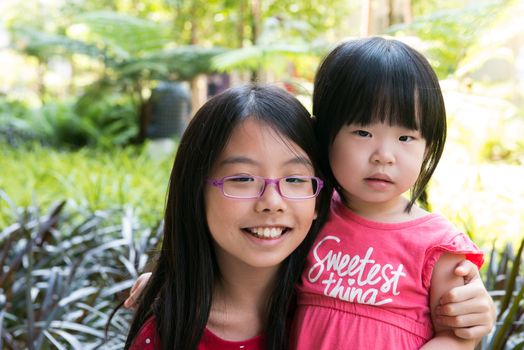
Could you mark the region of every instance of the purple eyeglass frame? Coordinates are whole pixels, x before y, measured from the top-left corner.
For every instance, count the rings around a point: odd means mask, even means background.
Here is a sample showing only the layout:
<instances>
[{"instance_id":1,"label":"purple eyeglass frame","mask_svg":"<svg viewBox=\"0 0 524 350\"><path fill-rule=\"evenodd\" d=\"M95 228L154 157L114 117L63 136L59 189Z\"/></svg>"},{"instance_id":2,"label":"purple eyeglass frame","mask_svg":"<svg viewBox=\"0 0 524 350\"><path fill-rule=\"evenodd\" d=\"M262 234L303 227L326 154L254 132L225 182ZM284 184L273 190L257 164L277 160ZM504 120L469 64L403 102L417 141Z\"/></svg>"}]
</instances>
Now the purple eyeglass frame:
<instances>
[{"instance_id":1,"label":"purple eyeglass frame","mask_svg":"<svg viewBox=\"0 0 524 350\"><path fill-rule=\"evenodd\" d=\"M299 200L308 199L312 198L317 197L324 185L324 181L317 177L313 176L287 176L279 178L267 178L259 176L253 175L239 175L237 176L227 176L220 179L208 179L207 182L211 185L220 188L223 195L228 198L239 199L257 199L261 197L265 191L268 184L275 184L278 192L281 197L291 200ZM264 180L264 185L260 192L257 196L247 197L239 197L226 194L223 187L225 181L236 178L241 178L244 177L250 177ZM314 179L317 181L317 186L316 191L313 195L304 197L289 197L283 194L280 189L280 180L287 178Z\"/></svg>"}]
</instances>

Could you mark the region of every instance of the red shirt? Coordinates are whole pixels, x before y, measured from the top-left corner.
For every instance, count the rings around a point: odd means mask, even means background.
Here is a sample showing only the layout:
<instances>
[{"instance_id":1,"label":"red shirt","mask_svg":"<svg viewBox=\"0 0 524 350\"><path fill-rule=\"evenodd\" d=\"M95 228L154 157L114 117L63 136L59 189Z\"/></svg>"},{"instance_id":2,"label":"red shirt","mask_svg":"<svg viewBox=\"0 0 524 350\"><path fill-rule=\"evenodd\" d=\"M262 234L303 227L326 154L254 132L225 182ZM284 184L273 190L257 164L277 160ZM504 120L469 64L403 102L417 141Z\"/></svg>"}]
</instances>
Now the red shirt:
<instances>
[{"instance_id":1,"label":"red shirt","mask_svg":"<svg viewBox=\"0 0 524 350\"><path fill-rule=\"evenodd\" d=\"M206 328L198 346L198 350L263 350L263 338L261 335L242 341L229 341L218 337ZM161 348L160 341L156 329L156 323L154 317L150 317L144 324L130 347L130 350L156 350Z\"/></svg>"}]
</instances>

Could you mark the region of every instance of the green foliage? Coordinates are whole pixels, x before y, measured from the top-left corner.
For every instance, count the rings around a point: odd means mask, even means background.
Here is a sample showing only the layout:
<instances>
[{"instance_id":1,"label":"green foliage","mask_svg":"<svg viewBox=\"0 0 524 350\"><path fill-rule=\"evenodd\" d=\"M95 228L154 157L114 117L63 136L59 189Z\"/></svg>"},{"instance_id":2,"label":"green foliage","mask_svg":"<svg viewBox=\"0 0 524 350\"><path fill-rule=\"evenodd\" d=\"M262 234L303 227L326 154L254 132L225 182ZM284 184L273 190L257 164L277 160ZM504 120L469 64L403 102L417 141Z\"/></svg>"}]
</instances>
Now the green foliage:
<instances>
[{"instance_id":1,"label":"green foliage","mask_svg":"<svg viewBox=\"0 0 524 350\"><path fill-rule=\"evenodd\" d=\"M80 54L99 59L104 59L105 53L94 44L85 42L71 38L65 35L49 33L44 32L35 27L27 25L14 25L11 29L12 38L14 43L14 48L28 55L37 57L41 59L47 59L53 56L58 56L75 54Z\"/></svg>"},{"instance_id":2,"label":"green foliage","mask_svg":"<svg viewBox=\"0 0 524 350\"><path fill-rule=\"evenodd\" d=\"M30 113L30 108L24 103L20 101L12 100L4 96L0 96L0 140L14 146L22 142L22 143L30 140L35 140L37 136L35 132L28 124L25 120Z\"/></svg>"},{"instance_id":3,"label":"green foliage","mask_svg":"<svg viewBox=\"0 0 524 350\"><path fill-rule=\"evenodd\" d=\"M479 2L469 6L436 11L428 15L417 16L411 24L401 24L393 26L389 29L389 33L394 33L404 35L414 35L426 42L427 47L425 51L440 78L444 78L456 71L459 63L464 57L468 49L478 38L483 31L489 29L490 24L496 20L497 15L511 0L497 0L499 1Z\"/></svg>"},{"instance_id":4,"label":"green foliage","mask_svg":"<svg viewBox=\"0 0 524 350\"><path fill-rule=\"evenodd\" d=\"M85 145L93 145L103 148L110 148L116 146L124 146L129 144L138 132L138 120L136 102L128 95L115 92L108 89L101 88L99 89L89 89L90 92L78 99L74 107L75 114L86 124L89 131L89 139L85 141ZM94 85L95 88L100 86Z\"/></svg>"},{"instance_id":5,"label":"green foliage","mask_svg":"<svg viewBox=\"0 0 524 350\"><path fill-rule=\"evenodd\" d=\"M13 47L26 54L36 57L43 63L56 55L74 64L73 56L78 55L86 56L99 61L104 68L103 73L100 78L83 91L77 103L73 104L64 102L56 103L47 102L43 108L21 122L23 129L39 130L38 136L47 143L59 146L64 144L76 146L91 145L126 145L138 134L139 111L143 103L143 89L154 85L154 80L189 80L199 74L212 72L211 59L225 50L217 47L209 48L177 45L163 23L108 11L84 13L71 19L69 23L64 24L63 33L49 33L41 30L37 27L12 25L11 30L13 37ZM72 37L70 33L75 26L82 26L88 31L82 37Z\"/></svg>"},{"instance_id":6,"label":"green foliage","mask_svg":"<svg viewBox=\"0 0 524 350\"><path fill-rule=\"evenodd\" d=\"M479 346L481 350L490 349L490 350L521 349L524 347L524 278L522 272L522 267L524 243L523 238L517 253L515 254L511 243L508 243L501 252L497 252L494 243L490 256L489 262L485 276L485 284L493 298L497 307L497 320L495 329Z\"/></svg>"},{"instance_id":7,"label":"green foliage","mask_svg":"<svg viewBox=\"0 0 524 350\"><path fill-rule=\"evenodd\" d=\"M119 13L110 11L96 11L78 15L73 19L73 23L78 24L82 24L88 27L92 36L94 41L100 45L110 49L115 56L124 59L146 52L163 49L172 39L168 27L164 24Z\"/></svg>"},{"instance_id":8,"label":"green foliage","mask_svg":"<svg viewBox=\"0 0 524 350\"><path fill-rule=\"evenodd\" d=\"M25 142L35 141L50 146L61 148L76 148L90 145L105 148L127 145L138 132L136 110L130 97L114 93L105 95L87 96L76 103L66 102L50 102L39 108L32 109L22 108L20 104L14 104L4 105L4 113L0 112L0 139L12 145L21 144Z\"/></svg>"},{"instance_id":9,"label":"green foliage","mask_svg":"<svg viewBox=\"0 0 524 350\"><path fill-rule=\"evenodd\" d=\"M86 148L74 152L58 151L37 145L14 148L1 144L0 149L0 167L6 176L0 176L0 282L0 349L26 349L31 342L34 349L93 349L103 343L108 347L121 348L129 326L130 313L123 312L115 316L106 342L104 331L109 315L118 303L118 294L126 292L146 264L152 260L162 229L160 222L171 160L153 160L145 149L129 148L103 152Z\"/></svg>"},{"instance_id":10,"label":"green foliage","mask_svg":"<svg viewBox=\"0 0 524 350\"><path fill-rule=\"evenodd\" d=\"M517 114L510 118L501 119L498 123L496 133L490 133L480 149L480 156L483 161L487 161L492 163L499 162L504 162L505 164L524 165L524 142L521 135L524 130L524 110L520 110L520 115Z\"/></svg>"},{"instance_id":11,"label":"green foliage","mask_svg":"<svg viewBox=\"0 0 524 350\"><path fill-rule=\"evenodd\" d=\"M151 260L161 234L162 227L158 224L152 228L144 227L131 207L93 212L77 206L71 211L65 201L55 204L46 215L37 205L24 208L14 206L4 192L0 191L0 202L10 203L12 211L12 224L0 231L0 271L0 349L50 349L93 349L103 344L111 348L122 348L130 317L129 313L120 313L115 316L107 340L104 331L109 316L117 302L117 295L130 287L147 261Z\"/></svg>"},{"instance_id":12,"label":"green foliage","mask_svg":"<svg viewBox=\"0 0 524 350\"><path fill-rule=\"evenodd\" d=\"M92 211L121 208L127 206L135 207L135 214L147 225L151 225L162 216L163 204L168 181L171 158L155 159L143 148L112 149L104 151L86 148L75 151L59 151L37 145L14 148L0 143L0 168L5 176L0 176L0 188L14 203L18 207L28 207L38 203L43 207L48 207L59 198L67 199L70 206L88 209ZM0 230L8 226L13 220L12 211L6 203L0 202Z\"/></svg>"}]
</instances>

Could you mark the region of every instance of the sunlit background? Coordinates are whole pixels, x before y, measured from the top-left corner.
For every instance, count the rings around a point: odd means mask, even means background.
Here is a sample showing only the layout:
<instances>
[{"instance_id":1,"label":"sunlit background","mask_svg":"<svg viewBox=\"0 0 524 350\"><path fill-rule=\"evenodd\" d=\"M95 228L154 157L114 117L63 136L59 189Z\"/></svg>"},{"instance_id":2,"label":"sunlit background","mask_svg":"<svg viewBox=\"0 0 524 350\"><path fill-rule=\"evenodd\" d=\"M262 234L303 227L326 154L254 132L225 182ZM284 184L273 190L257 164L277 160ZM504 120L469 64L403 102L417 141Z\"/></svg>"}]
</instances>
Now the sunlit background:
<instances>
[{"instance_id":1,"label":"sunlit background","mask_svg":"<svg viewBox=\"0 0 524 350\"><path fill-rule=\"evenodd\" d=\"M487 286L500 296L516 294L522 284L519 267L510 270L524 235L524 0L481 1L423 0L332 0L315 1L265 0L218 1L214 0L0 0L0 332L0 348L23 348L26 342L36 347L93 348L103 342L103 329L109 313L153 255L151 248L157 244L169 172L178 140L192 114L206 99L232 85L250 81L275 82L296 95L311 110L312 81L319 61L333 46L344 39L374 35L389 35L405 41L425 54L440 77L450 124L445 153L429 188L428 202L433 211L442 212L489 254L494 243L500 265L483 268ZM118 315L112 329L111 345L118 349L125 335L129 315ZM522 324L513 331L518 337L500 346L486 340L482 346L497 349L516 345L522 338ZM517 281L510 288L505 281Z\"/></svg>"}]
</instances>

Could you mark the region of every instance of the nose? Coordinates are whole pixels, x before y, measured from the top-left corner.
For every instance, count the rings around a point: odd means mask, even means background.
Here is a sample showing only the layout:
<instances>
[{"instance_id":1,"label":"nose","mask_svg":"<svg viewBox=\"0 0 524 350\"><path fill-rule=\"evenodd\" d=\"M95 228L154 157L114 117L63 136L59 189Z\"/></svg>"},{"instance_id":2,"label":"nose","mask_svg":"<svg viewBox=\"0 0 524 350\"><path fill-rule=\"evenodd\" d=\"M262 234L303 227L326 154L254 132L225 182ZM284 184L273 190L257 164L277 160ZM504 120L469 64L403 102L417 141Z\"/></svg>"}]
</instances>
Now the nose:
<instances>
[{"instance_id":1,"label":"nose","mask_svg":"<svg viewBox=\"0 0 524 350\"><path fill-rule=\"evenodd\" d=\"M277 183L268 183L265 187L264 191L261 196L257 199L255 208L257 212L283 212L286 208L287 205L285 199L281 196L279 192Z\"/></svg>"},{"instance_id":2,"label":"nose","mask_svg":"<svg viewBox=\"0 0 524 350\"><path fill-rule=\"evenodd\" d=\"M395 158L393 153L389 147L385 144L380 144L372 154L371 157L371 163L372 163L376 165L391 165L395 163Z\"/></svg>"}]
</instances>

